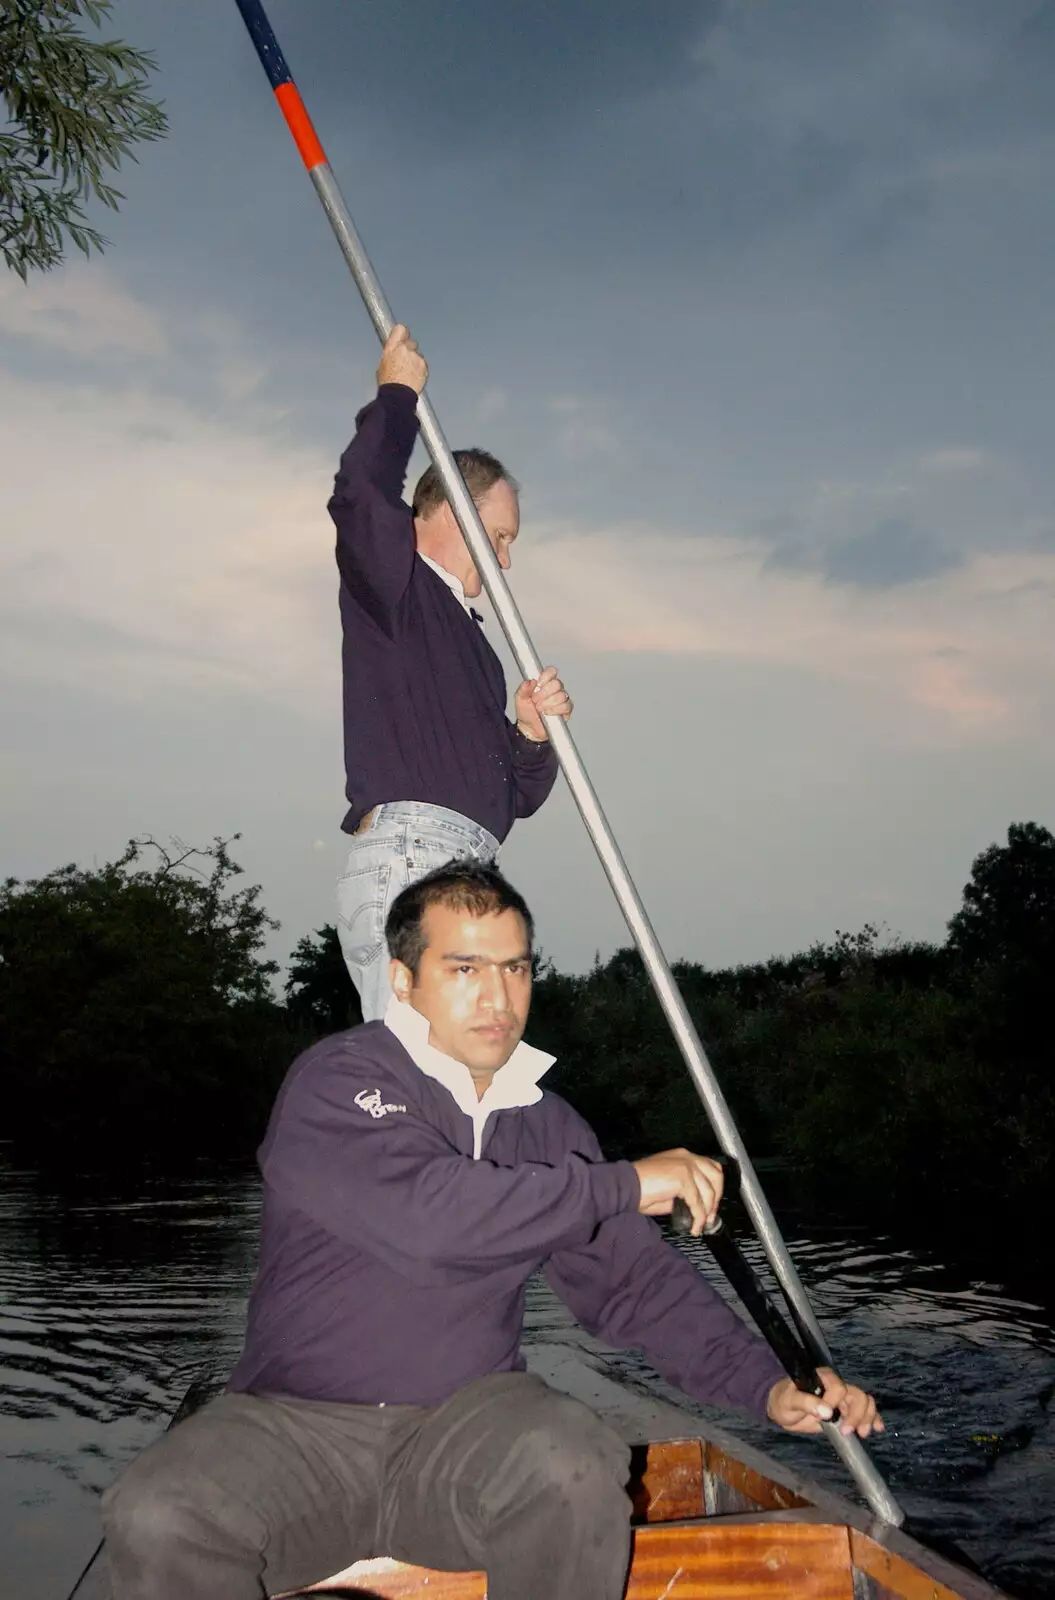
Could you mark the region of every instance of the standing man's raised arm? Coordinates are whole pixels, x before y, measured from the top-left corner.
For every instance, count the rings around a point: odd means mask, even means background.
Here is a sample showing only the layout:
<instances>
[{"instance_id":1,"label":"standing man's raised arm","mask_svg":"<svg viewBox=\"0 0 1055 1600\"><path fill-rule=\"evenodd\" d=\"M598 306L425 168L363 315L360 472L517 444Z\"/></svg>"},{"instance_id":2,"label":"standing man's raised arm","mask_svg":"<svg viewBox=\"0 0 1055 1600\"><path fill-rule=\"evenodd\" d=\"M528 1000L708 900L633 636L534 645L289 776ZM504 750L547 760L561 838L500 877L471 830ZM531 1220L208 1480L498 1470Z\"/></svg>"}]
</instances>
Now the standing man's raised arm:
<instances>
[{"instance_id":1,"label":"standing man's raised arm","mask_svg":"<svg viewBox=\"0 0 1055 1600\"><path fill-rule=\"evenodd\" d=\"M357 415L355 435L342 457L329 510L337 530L337 560L342 577L367 611L383 626L388 612L402 599L410 580L415 554L413 524L402 496L407 468L419 430L415 405L428 377L427 365L409 331L401 324L394 327L383 349L377 372L378 396Z\"/></svg>"}]
</instances>

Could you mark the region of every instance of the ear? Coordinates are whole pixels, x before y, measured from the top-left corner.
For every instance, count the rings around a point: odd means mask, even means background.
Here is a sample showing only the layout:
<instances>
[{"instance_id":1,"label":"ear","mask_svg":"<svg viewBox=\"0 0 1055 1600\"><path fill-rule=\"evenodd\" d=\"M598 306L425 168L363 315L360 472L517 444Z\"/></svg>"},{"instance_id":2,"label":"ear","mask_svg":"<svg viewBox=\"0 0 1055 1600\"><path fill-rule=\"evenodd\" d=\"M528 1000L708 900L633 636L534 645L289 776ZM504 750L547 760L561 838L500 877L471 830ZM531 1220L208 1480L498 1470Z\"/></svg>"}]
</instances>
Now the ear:
<instances>
[{"instance_id":1,"label":"ear","mask_svg":"<svg viewBox=\"0 0 1055 1600\"><path fill-rule=\"evenodd\" d=\"M456 517L450 502L445 500L437 515L442 521L445 536L449 538L453 533L460 541L462 538L461 531Z\"/></svg>"},{"instance_id":2,"label":"ear","mask_svg":"<svg viewBox=\"0 0 1055 1600\"><path fill-rule=\"evenodd\" d=\"M403 1003L409 1002L410 996L414 981L412 972L404 963L396 959L391 959L389 969L390 983L397 999Z\"/></svg>"}]
</instances>

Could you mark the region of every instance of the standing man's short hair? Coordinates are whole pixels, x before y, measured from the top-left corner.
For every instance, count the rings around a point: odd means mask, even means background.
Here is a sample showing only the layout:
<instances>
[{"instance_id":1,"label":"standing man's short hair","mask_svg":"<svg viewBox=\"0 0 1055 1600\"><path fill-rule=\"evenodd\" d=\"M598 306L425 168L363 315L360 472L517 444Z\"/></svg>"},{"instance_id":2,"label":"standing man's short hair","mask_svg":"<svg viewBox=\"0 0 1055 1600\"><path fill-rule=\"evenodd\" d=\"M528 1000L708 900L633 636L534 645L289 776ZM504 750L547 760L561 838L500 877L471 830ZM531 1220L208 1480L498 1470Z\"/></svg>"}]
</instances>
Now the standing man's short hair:
<instances>
[{"instance_id":1,"label":"standing man's short hair","mask_svg":"<svg viewBox=\"0 0 1055 1600\"><path fill-rule=\"evenodd\" d=\"M477 503L497 482L505 480L516 494L520 487L496 457L487 451L477 448L455 451L454 459L465 481L473 501ZM414 517L427 518L445 503L447 496L435 466L431 464L420 478L414 491L412 507Z\"/></svg>"}]
</instances>

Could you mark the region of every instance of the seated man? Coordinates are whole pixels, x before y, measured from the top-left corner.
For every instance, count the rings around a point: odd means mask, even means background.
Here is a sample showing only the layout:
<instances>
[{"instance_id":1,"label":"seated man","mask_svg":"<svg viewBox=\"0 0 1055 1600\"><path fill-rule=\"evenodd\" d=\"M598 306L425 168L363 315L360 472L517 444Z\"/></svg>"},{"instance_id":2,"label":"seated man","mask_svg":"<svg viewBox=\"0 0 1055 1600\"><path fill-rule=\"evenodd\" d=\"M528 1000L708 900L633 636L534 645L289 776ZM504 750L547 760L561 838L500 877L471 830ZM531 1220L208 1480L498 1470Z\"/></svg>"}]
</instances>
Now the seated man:
<instances>
[{"instance_id":1,"label":"seated man","mask_svg":"<svg viewBox=\"0 0 1055 1600\"><path fill-rule=\"evenodd\" d=\"M845 1433L883 1427L871 1398L825 1369L822 1399L797 1391L759 1339L649 1220L685 1199L698 1235L719 1206L722 1168L681 1148L633 1162L606 1162L590 1129L565 1101L538 1086L552 1059L521 1042L530 1003L532 919L520 895L488 864L453 862L403 891L386 922L394 995L384 1019L322 1040L292 1065L260 1153L265 1186L260 1256L243 1352L225 1393L147 1450L103 1499L115 1600L252 1600L308 1584L375 1554L447 1570L486 1569L490 1600L615 1600L623 1594L629 1555L628 1447L591 1410L527 1373L519 1350L526 1281L537 1268L589 1331L618 1346L638 1346L658 1370L697 1400L741 1408L796 1432L815 1432L837 1406Z\"/></svg>"}]
</instances>

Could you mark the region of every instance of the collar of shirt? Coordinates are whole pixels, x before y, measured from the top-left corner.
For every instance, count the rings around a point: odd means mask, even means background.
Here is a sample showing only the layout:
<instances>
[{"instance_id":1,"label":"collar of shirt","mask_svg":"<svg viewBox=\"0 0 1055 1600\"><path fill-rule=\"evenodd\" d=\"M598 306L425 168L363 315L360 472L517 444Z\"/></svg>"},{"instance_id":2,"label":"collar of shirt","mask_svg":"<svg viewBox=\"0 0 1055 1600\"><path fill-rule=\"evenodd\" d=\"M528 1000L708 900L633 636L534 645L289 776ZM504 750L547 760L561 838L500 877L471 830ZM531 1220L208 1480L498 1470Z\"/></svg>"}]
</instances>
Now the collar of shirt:
<instances>
[{"instance_id":1,"label":"collar of shirt","mask_svg":"<svg viewBox=\"0 0 1055 1600\"><path fill-rule=\"evenodd\" d=\"M483 617L477 612L473 610L466 596L462 582L455 576L442 567L434 560L418 551L419 556L437 575L451 591L470 617L483 627Z\"/></svg>"},{"instance_id":2,"label":"collar of shirt","mask_svg":"<svg viewBox=\"0 0 1055 1600\"><path fill-rule=\"evenodd\" d=\"M419 1070L445 1087L460 1108L473 1121L474 1137L473 1159L479 1159L485 1125L491 1112L502 1109L525 1107L538 1102L543 1096L537 1083L557 1058L520 1041L503 1067L498 1070L483 1097L479 1099L469 1068L430 1044L428 1020L409 1003L392 997L384 1017L385 1026L395 1034Z\"/></svg>"}]
</instances>

